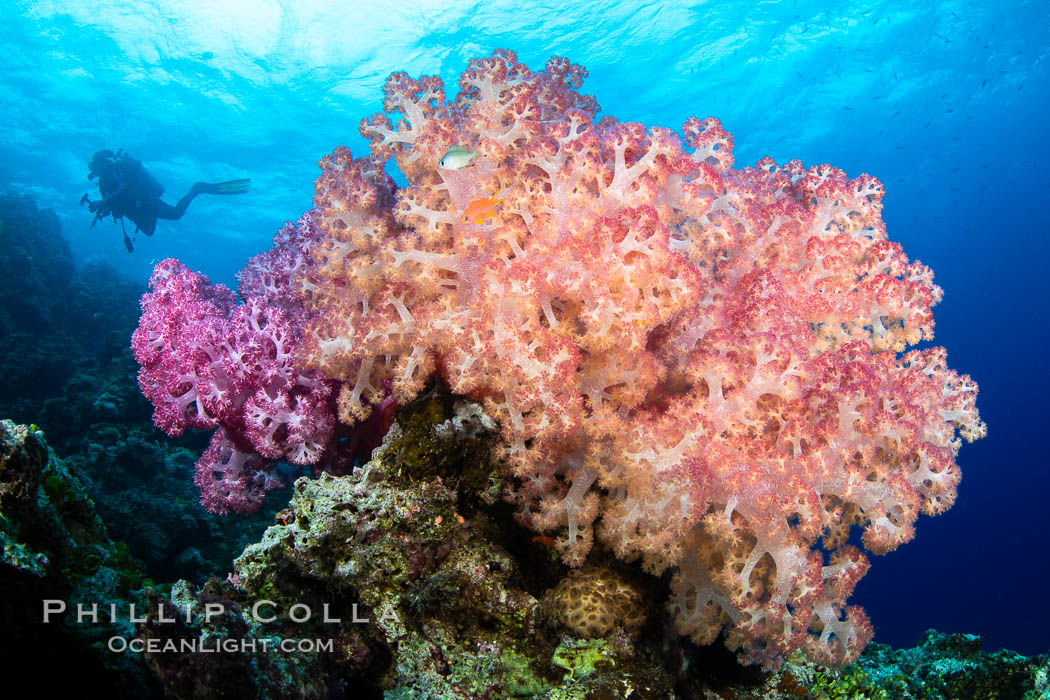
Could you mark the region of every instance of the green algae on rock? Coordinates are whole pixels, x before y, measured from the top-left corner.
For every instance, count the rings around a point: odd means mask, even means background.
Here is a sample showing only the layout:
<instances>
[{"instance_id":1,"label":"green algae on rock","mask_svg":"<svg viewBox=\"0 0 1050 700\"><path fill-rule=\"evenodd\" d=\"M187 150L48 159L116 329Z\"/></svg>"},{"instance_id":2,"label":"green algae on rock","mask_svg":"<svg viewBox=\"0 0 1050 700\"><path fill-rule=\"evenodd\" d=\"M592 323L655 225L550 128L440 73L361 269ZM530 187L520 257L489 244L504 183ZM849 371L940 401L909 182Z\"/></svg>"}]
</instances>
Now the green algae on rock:
<instances>
[{"instance_id":1,"label":"green algae on rock","mask_svg":"<svg viewBox=\"0 0 1050 700\"><path fill-rule=\"evenodd\" d=\"M65 683L91 683L121 691L126 697L137 697L160 691L138 654L108 654L105 641L112 636L133 636L134 629L126 615L104 624L78 622L74 611L80 605L107 610L111 604L126 612L133 603L144 609L143 586L150 584L141 563L131 557L123 543L112 543L80 476L49 449L42 432L31 427L0 419L0 592L0 619L4 620L4 634L0 644L0 656L10 668L33 668L42 653L62 655L67 675L49 679L52 688ZM52 611L63 605L65 612L57 612L43 624L43 601L51 601Z\"/></svg>"}]
</instances>

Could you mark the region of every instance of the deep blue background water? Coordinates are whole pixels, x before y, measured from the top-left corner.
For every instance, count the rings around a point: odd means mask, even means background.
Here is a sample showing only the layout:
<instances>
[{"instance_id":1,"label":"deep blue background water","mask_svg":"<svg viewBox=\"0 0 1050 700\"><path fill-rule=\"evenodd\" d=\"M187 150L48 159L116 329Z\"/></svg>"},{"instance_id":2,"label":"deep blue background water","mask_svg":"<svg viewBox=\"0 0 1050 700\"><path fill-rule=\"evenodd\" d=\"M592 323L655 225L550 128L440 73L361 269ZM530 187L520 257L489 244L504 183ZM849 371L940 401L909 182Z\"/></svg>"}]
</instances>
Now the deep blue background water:
<instances>
[{"instance_id":1,"label":"deep blue background water","mask_svg":"<svg viewBox=\"0 0 1050 700\"><path fill-rule=\"evenodd\" d=\"M964 475L956 505L944 515L919 520L916 540L875 561L853 599L868 608L879 641L910 646L927 627L984 634L988 645L1033 653L1050 649L1050 505L1048 277L1050 177L1046 116L1050 101L1050 9L1045 2L1020 2L1006 13L983 2L594 2L569 4L502 0L475 4L451 0L386 4L410 9L376 11L376 3L333 0L179 0L148 2L45 0L2 3L0 17L0 189L17 188L57 211L80 265L102 257L138 281L146 279L154 261L171 255L227 284L247 257L267 248L275 228L310 207L317 160L340 143L362 153L358 122L380 109L382 81L393 70L442 76L450 96L467 60L509 47L534 70L556 53L590 69L582 91L596 95L605 115L677 128L690 116L717 116L734 135L737 165L752 164L764 155L874 174L887 185L884 214L892 240L933 269L946 297L936 310L937 343L948 347L950 366L975 378L982 388L977 406L989 427L989 438L964 447L958 459ZM180 222L162 222L152 240L139 235L133 256L121 246L119 225L105 221L89 231L90 214L76 202L89 188L85 164L95 150L108 147L130 150L167 186L167 202L175 201L193 181L252 177L255 191L239 198L200 197Z\"/></svg>"}]
</instances>

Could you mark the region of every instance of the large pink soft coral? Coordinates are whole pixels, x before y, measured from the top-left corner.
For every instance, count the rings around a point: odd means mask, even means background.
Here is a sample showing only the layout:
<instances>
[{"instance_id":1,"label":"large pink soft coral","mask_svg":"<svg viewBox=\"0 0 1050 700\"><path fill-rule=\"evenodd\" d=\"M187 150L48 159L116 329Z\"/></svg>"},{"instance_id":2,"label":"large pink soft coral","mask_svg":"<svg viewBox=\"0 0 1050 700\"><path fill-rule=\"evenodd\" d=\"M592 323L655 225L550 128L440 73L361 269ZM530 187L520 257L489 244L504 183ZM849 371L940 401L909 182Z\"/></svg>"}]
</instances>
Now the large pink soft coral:
<instances>
[{"instance_id":1,"label":"large pink soft coral","mask_svg":"<svg viewBox=\"0 0 1050 700\"><path fill-rule=\"evenodd\" d=\"M577 93L586 71L560 57L533 73L508 50L471 62L450 102L439 79L395 73L387 80L383 113L360 123L372 153L357 160L343 147L321 161L313 212L278 234L276 249L257 257L241 279L245 305L236 307L231 293L168 261L159 265L136 339L143 389L156 405L158 425L174 433L186 427L223 427L206 455L214 504L267 488L265 459L316 451L332 427L321 405L329 381L338 384L337 414L347 426L365 418L376 404L409 401L434 379L483 404L500 425L500 448L521 522L554 536L567 563L582 563L595 542L657 574L673 571L670 612L680 630L702 644L723 633L744 661L774 667L795 648L828 665L855 659L873 633L864 612L846 601L870 562L849 536L857 525L864 547L879 555L911 539L919 511L934 515L951 506L960 475L954 459L962 442L985 434L975 408L976 384L946 368L943 349L903 351L933 334L932 306L942 298L929 270L888 240L881 216L882 184L866 174L852 180L833 167L763 161L735 170L732 139L716 119L691 119L677 132L601 118L595 98ZM487 223L464 223L463 210L499 190L501 199ZM254 364L255 338L271 349L302 348L288 363ZM454 144L476 152L473 167L444 171L437 163ZM409 185L398 189L383 168L392 157ZM306 404L310 420L266 424Z\"/></svg>"},{"instance_id":2,"label":"large pink soft coral","mask_svg":"<svg viewBox=\"0 0 1050 700\"><path fill-rule=\"evenodd\" d=\"M455 99L447 102L441 80L392 74L385 87L387 113L361 122L372 153L356 160L342 147L322 162L315 197L318 238L308 265L292 279L312 313L303 339L312 366L342 383L338 410L347 423L366 415L389 381L399 402L410 400L436 375L457 393L482 401L500 424L502 455L516 479L509 495L525 524L556 535L567 562L581 563L594 540L655 573L675 569L672 613L681 630L708 644L724 629L744 660L774 666L795 647L827 664L854 659L872 635L867 618L845 602L869 561L848 541L851 526L862 527L865 547L881 554L910 539L918 512L937 513L950 506L955 493L959 436L972 440L985 433L974 406L976 385L946 368L942 349L897 353L932 335L932 306L942 297L930 271L887 240L881 216L882 184L867 174L851 181L838 169L762 160L754 168L733 169L732 139L715 118L688 120L682 133L597 117L596 100L576 93L586 71L558 57L533 73L506 50L470 63ZM461 214L471 202L499 190L503 199L489 224L463 223ZM478 153L471 168L442 170L437 162L453 144ZM391 156L410 184L397 190L382 169Z\"/></svg>"}]
</instances>

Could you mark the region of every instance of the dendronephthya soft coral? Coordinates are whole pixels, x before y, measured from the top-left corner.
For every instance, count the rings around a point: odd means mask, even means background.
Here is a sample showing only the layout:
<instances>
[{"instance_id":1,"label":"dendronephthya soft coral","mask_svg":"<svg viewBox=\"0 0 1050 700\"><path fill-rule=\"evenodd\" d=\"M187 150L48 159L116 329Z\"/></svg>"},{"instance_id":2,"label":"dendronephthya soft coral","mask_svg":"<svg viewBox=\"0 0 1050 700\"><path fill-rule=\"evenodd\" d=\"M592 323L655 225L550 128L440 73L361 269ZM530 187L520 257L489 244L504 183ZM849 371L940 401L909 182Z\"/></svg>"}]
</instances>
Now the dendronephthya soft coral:
<instances>
[{"instance_id":1,"label":"dendronephthya soft coral","mask_svg":"<svg viewBox=\"0 0 1050 700\"><path fill-rule=\"evenodd\" d=\"M524 524L555 537L567 563L582 564L595 541L654 573L674 570L671 612L681 632L710 644L723 629L743 660L773 667L798 646L824 664L853 660L873 634L864 612L845 603L869 561L848 539L851 526L862 527L864 547L883 554L911 538L918 513L936 514L951 506L959 476L954 460L962 438L974 440L986 431L975 410L976 384L946 368L943 349L901 352L932 335L932 307L942 296L929 271L887 240L881 213L882 184L866 174L852 181L835 168L762 160L754 167L733 170L732 139L716 119L689 119L682 132L601 118L595 98L577 93L586 71L560 57L533 73L507 50L470 63L455 99L447 102L441 80L394 73L385 86L386 112L360 124L372 154L355 160L344 147L322 160L308 245L297 243L309 256L283 283L309 313L299 314L304 365L339 383L338 415L346 424L365 417L391 386L396 401L407 402L437 376L454 392L481 402L500 425L501 458L515 478L509 494ZM469 167L441 169L439 162L453 146L473 153ZM483 218L463 219L464 210L499 191ZM398 189L382 168L391 156L409 184Z\"/></svg>"}]
</instances>

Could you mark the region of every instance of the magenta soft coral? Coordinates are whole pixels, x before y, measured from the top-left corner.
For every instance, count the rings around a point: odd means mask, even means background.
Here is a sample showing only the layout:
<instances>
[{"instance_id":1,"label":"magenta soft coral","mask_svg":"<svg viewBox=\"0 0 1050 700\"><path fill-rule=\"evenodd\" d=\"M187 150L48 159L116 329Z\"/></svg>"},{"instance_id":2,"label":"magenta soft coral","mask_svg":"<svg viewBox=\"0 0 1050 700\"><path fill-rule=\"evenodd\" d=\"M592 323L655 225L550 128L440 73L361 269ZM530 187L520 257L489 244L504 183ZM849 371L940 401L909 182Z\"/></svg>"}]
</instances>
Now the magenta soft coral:
<instances>
[{"instance_id":1,"label":"magenta soft coral","mask_svg":"<svg viewBox=\"0 0 1050 700\"><path fill-rule=\"evenodd\" d=\"M197 466L196 482L202 491L202 502L211 512L249 512L258 508L264 492L283 483L276 475L274 460L283 459L296 464L312 464L321 458L335 424L329 405L330 385L319 373L299 369L294 356L297 334L285 311L251 296L239 306L229 288L215 285L172 258L157 264L150 282L150 291L142 300L143 315L132 337L132 349L140 365L139 386L154 406L154 423L168 434L179 435L187 428L219 429Z\"/></svg>"},{"instance_id":2,"label":"magenta soft coral","mask_svg":"<svg viewBox=\"0 0 1050 700\"><path fill-rule=\"evenodd\" d=\"M897 354L932 335L932 308L943 295L928 269L887 239L881 216L882 184L866 174L852 180L834 167L763 161L735 170L732 138L716 119L689 119L681 132L597 117L597 101L577 92L587 72L559 57L533 73L508 50L470 63L451 102L440 79L393 74L384 88L387 114L361 121L372 154L355 160L344 147L322 160L313 214L256 261L274 269L250 279L256 298L278 308L294 307L304 363L338 385L338 416L353 425L389 394L403 404L438 377L454 391L482 403L499 424L499 447L521 523L554 536L567 563L582 564L595 542L657 574L673 571L670 611L680 631L708 644L722 632L744 661L775 667L795 648L828 665L855 659L873 633L864 613L847 599L870 562L849 540L855 526L869 550L879 555L912 538L918 513L936 514L950 506L960 474L954 460L962 440L983 436L973 381L948 369L941 348ZM271 431L247 428L248 415L285 410L278 396L256 403L236 371L218 381L208 371L224 354L212 346L241 318L267 312L250 304L234 313L232 295L163 262L153 295L160 309L175 305L195 330L184 336L161 319L144 318L137 347L161 426L225 426L215 451L232 484L265 482L265 471L240 455L288 453ZM498 191L502 200L485 224L463 223L461 215L471 202ZM442 170L437 163L451 145L476 152L471 168ZM409 184L398 190L383 169L391 156ZM230 419L217 408L231 390L243 398Z\"/></svg>"}]
</instances>

